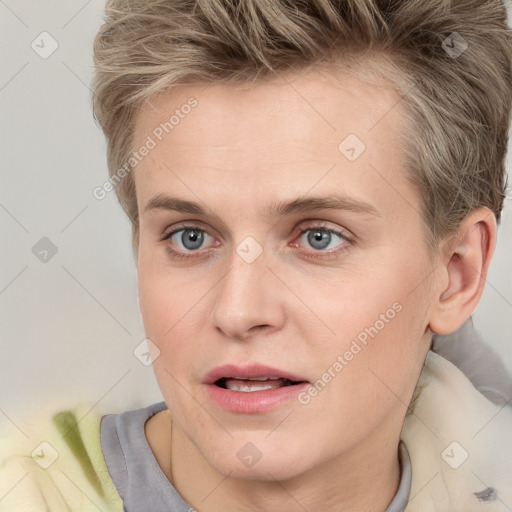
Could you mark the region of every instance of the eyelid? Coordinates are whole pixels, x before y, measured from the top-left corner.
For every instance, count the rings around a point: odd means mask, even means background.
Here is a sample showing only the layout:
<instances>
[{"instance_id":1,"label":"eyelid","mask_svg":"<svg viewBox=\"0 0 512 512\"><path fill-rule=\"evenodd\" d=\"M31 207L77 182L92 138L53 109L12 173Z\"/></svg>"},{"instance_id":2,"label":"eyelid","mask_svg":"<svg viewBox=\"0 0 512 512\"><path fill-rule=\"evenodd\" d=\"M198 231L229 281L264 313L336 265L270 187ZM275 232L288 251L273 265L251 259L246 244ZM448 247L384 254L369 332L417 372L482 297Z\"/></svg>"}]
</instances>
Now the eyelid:
<instances>
[{"instance_id":1,"label":"eyelid","mask_svg":"<svg viewBox=\"0 0 512 512\"><path fill-rule=\"evenodd\" d=\"M337 226L333 227L330 223L326 221L316 220L311 220L306 222L306 224L301 224L297 229L297 234L301 235L305 232L316 229L332 232L338 235L342 238L351 243L356 243L356 236L350 231L345 228Z\"/></svg>"},{"instance_id":2,"label":"eyelid","mask_svg":"<svg viewBox=\"0 0 512 512\"><path fill-rule=\"evenodd\" d=\"M302 221L295 231L296 234L301 234L303 230L310 229L321 228L330 231L337 232L348 240L355 241L356 239L355 235L344 227L332 227L328 221L320 220L313 220ZM213 236L215 236L209 233L209 228L203 227L201 221L186 221L172 226L172 229L166 230L162 236L162 240L166 239L177 232L186 229L197 229L205 232ZM307 223L308 228L304 227Z\"/></svg>"},{"instance_id":3,"label":"eyelid","mask_svg":"<svg viewBox=\"0 0 512 512\"><path fill-rule=\"evenodd\" d=\"M177 232L185 230L191 230L196 229L202 231L215 238L217 237L210 233L211 229L210 227L206 227L199 221L186 221L181 223L175 224L165 230L160 241L164 241L168 239Z\"/></svg>"}]
</instances>

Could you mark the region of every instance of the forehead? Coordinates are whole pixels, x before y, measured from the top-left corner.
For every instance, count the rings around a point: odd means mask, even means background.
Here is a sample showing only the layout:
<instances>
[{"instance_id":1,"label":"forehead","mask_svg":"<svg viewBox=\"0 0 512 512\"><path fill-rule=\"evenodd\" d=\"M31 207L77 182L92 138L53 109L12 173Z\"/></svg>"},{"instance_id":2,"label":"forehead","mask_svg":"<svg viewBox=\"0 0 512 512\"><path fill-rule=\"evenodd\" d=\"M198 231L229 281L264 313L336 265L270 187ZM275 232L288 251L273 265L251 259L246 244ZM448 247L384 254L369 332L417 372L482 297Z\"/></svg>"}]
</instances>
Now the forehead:
<instances>
[{"instance_id":1,"label":"forehead","mask_svg":"<svg viewBox=\"0 0 512 512\"><path fill-rule=\"evenodd\" d=\"M411 196L413 192L404 179L404 163L400 147L404 136L398 94L390 85L370 83L348 73L311 70L307 72L289 73L273 80L246 86L219 84L199 84L177 87L152 99L138 114L135 125L134 148L141 147L150 137L156 145L134 171L138 200L143 203L153 195L166 189L176 191L177 185L185 196L191 195L180 181L192 184L202 194L214 193L221 200L234 200L243 189L245 206L253 196L261 201L273 194L280 200L284 194L302 196L309 190L345 190L376 200L384 193L391 198L393 188Z\"/></svg>"}]
</instances>

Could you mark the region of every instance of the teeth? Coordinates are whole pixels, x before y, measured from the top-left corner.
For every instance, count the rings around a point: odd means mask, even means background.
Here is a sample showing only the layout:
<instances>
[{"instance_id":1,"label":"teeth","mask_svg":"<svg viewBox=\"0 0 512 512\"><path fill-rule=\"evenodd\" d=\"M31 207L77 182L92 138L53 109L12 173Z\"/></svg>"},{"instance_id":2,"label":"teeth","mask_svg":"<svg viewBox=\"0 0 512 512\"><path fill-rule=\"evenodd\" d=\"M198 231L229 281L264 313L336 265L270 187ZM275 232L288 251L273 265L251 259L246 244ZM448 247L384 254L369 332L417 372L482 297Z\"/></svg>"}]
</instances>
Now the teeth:
<instances>
[{"instance_id":1,"label":"teeth","mask_svg":"<svg viewBox=\"0 0 512 512\"><path fill-rule=\"evenodd\" d=\"M258 378L250 379L232 379L226 379L224 384L226 389L233 391L244 392L251 392L267 390L279 388L291 384L289 380L283 379ZM267 381L264 384L263 381Z\"/></svg>"},{"instance_id":2,"label":"teeth","mask_svg":"<svg viewBox=\"0 0 512 512\"><path fill-rule=\"evenodd\" d=\"M226 381L226 388L233 391L246 392L250 392L266 390L273 389L281 387L281 384L276 383L268 384L246 384L241 381Z\"/></svg>"}]
</instances>

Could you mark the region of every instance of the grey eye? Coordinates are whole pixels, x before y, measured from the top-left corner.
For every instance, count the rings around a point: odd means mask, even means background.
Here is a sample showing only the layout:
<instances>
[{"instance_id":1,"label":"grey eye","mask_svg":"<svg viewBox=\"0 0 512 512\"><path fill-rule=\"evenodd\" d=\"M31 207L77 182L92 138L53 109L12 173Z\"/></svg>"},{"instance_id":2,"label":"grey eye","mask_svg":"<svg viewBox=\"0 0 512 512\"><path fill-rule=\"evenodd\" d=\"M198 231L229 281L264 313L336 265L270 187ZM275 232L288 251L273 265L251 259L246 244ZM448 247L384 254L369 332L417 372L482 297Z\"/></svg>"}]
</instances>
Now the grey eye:
<instances>
[{"instance_id":1,"label":"grey eye","mask_svg":"<svg viewBox=\"0 0 512 512\"><path fill-rule=\"evenodd\" d=\"M307 234L307 243L313 248L319 250L324 250L328 248L333 248L341 244L344 240L341 236L330 230L324 229L309 229L304 232L301 236L301 238ZM329 247L331 243L336 241L336 237L341 241L333 247Z\"/></svg>"},{"instance_id":2,"label":"grey eye","mask_svg":"<svg viewBox=\"0 0 512 512\"><path fill-rule=\"evenodd\" d=\"M197 229L183 229L176 232L172 235L171 240L181 249L192 251L196 250L202 246L207 236L204 231Z\"/></svg>"}]
</instances>

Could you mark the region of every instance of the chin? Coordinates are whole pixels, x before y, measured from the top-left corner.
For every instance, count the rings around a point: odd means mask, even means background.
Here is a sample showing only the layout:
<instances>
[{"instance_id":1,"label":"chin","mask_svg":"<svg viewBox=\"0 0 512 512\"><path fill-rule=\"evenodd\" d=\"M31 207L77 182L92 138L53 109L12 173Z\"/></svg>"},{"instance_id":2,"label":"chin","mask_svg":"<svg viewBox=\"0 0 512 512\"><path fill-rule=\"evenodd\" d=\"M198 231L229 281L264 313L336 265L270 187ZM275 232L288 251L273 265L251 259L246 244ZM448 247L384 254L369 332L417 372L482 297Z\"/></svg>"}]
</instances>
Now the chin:
<instances>
[{"instance_id":1,"label":"chin","mask_svg":"<svg viewBox=\"0 0 512 512\"><path fill-rule=\"evenodd\" d=\"M256 465L251 468L244 468L239 464L228 461L223 461L220 465L215 467L216 470L232 479L247 481L266 481L270 482L277 481L284 481L300 475L303 472L294 464L295 460L283 461L266 461L260 460Z\"/></svg>"},{"instance_id":2,"label":"chin","mask_svg":"<svg viewBox=\"0 0 512 512\"><path fill-rule=\"evenodd\" d=\"M313 461L308 465L307 454L303 453L301 446L283 446L283 443L276 444L258 440L250 441L247 437L240 441L235 439L226 446L219 449L212 448L209 454L208 450L203 452L211 466L217 471L234 479L251 481L252 480L265 481L286 480L297 476L305 472L313 466ZM301 452L301 458L296 456Z\"/></svg>"}]
</instances>

